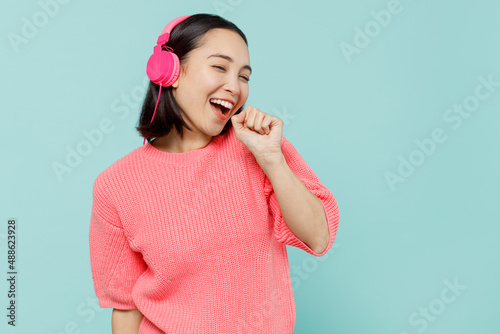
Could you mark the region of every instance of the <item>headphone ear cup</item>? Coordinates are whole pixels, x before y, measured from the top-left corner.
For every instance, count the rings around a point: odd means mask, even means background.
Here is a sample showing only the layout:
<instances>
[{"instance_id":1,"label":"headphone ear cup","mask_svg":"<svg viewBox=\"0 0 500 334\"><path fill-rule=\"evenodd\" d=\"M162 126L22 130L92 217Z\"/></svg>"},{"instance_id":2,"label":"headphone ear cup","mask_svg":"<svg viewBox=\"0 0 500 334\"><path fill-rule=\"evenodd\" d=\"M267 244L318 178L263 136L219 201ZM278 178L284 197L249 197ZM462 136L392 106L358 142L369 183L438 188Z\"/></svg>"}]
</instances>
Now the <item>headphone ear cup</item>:
<instances>
[{"instance_id":1,"label":"headphone ear cup","mask_svg":"<svg viewBox=\"0 0 500 334\"><path fill-rule=\"evenodd\" d=\"M180 62L178 56L174 53L167 51L161 51L159 52L154 52L152 56L149 59L147 65L147 75L152 82L161 86L166 87L171 86L177 79L179 75L180 71Z\"/></svg>"}]
</instances>

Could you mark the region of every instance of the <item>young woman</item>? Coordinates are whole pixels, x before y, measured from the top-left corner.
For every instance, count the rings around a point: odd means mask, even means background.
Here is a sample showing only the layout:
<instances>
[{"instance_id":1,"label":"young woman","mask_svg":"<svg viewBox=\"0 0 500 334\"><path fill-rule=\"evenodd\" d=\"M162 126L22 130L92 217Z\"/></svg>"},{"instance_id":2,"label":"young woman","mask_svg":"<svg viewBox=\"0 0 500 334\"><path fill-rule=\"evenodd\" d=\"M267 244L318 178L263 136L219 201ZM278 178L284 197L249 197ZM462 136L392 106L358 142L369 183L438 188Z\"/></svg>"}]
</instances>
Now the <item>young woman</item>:
<instances>
[{"instance_id":1,"label":"young woman","mask_svg":"<svg viewBox=\"0 0 500 334\"><path fill-rule=\"evenodd\" d=\"M112 323L113 333L283 333L292 334L295 323L295 309L286 246L295 246L315 256L323 256L333 245L339 220L337 204L333 194L324 186L291 144L282 134L283 121L252 106L244 106L249 94L249 80L252 72L246 36L232 23L216 15L198 14L173 20L163 31L154 54L148 63L148 75L151 79L137 129L148 143L134 150L103 171L95 180L89 239L93 283L101 307L113 308ZM178 74L169 72L164 75L167 53L177 54L180 64Z\"/></svg>"}]
</instances>

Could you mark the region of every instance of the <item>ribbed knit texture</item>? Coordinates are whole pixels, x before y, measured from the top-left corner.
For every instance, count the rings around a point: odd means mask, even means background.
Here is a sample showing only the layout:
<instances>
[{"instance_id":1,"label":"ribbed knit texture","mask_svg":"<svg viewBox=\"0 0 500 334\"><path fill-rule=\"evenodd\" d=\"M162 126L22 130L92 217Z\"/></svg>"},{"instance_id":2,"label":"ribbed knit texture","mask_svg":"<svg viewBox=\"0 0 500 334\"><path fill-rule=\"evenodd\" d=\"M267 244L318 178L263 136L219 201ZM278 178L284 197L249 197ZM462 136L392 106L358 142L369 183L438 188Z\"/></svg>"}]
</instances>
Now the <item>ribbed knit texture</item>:
<instances>
[{"instance_id":1,"label":"ribbed knit texture","mask_svg":"<svg viewBox=\"0 0 500 334\"><path fill-rule=\"evenodd\" d=\"M96 295L102 308L139 309L144 316L139 334L209 334L240 333L291 334L295 325L295 309L286 246L295 246L315 256L321 256L331 248L336 235L339 217L336 200L286 138L282 137L282 151L289 166L299 178L323 203L330 232L330 243L323 253L316 253L294 235L283 220L272 185L249 150L236 138L232 127L228 133L214 137L204 148L182 153L169 153L158 150L149 143L134 150L103 171L95 180L89 236L92 274Z\"/></svg>"}]
</instances>

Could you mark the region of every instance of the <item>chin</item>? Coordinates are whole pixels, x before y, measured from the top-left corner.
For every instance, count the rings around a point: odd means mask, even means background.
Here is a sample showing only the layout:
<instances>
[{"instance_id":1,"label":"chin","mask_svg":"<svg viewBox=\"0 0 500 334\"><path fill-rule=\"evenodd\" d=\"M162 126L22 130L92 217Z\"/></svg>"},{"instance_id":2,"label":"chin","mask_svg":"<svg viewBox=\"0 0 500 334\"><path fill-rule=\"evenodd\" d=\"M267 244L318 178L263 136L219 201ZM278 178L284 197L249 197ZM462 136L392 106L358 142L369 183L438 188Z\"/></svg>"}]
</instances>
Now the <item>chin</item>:
<instances>
[{"instance_id":1,"label":"chin","mask_svg":"<svg viewBox=\"0 0 500 334\"><path fill-rule=\"evenodd\" d=\"M212 127L212 128L206 130L208 131L204 132L209 136L217 136L221 134L221 132L223 132L224 127L219 126L216 128Z\"/></svg>"}]
</instances>

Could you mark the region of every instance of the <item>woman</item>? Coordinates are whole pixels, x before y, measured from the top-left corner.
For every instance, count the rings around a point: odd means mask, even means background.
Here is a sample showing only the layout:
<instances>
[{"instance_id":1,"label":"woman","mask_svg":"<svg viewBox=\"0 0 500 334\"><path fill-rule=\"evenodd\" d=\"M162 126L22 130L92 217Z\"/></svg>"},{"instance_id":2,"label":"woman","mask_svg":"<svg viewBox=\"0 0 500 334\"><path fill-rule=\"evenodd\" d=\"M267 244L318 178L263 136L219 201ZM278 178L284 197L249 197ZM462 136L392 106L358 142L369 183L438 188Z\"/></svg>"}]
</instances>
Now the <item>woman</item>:
<instances>
[{"instance_id":1,"label":"woman","mask_svg":"<svg viewBox=\"0 0 500 334\"><path fill-rule=\"evenodd\" d=\"M94 287L101 307L113 308L112 326L115 333L292 333L295 322L295 308L285 245L298 247L315 256L322 256L332 247L338 224L338 208L334 196L320 181L291 144L282 135L283 121L250 106L243 107L248 97L251 70L246 37L234 24L216 15L198 14L173 20L163 31L153 57L177 55L180 61L179 71L160 75L163 60L150 58L147 75L151 78L137 129L148 143L134 150L103 171L95 180L89 240Z\"/></svg>"}]
</instances>

